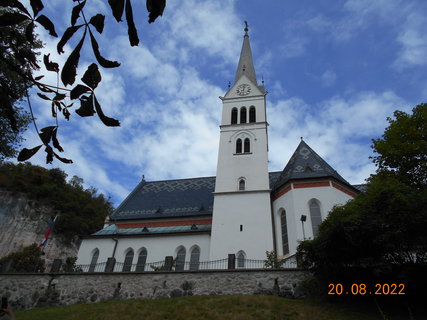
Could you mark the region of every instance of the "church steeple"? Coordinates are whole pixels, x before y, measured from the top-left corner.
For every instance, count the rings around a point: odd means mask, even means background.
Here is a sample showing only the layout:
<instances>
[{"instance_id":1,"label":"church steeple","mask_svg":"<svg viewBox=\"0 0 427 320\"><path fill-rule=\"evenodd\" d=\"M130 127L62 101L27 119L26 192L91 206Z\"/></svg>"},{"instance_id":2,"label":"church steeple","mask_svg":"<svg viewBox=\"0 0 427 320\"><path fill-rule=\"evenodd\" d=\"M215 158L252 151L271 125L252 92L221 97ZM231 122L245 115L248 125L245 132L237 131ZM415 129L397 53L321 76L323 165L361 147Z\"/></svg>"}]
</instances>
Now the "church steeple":
<instances>
[{"instance_id":1,"label":"church steeple","mask_svg":"<svg viewBox=\"0 0 427 320\"><path fill-rule=\"evenodd\" d=\"M246 21L245 22L246 26L244 30L245 32L242 48L238 65L236 72L236 76L234 81L234 85L244 74L253 82L253 84L258 85L256 78L256 75L254 67L251 49L249 40L248 29L248 25Z\"/></svg>"}]
</instances>

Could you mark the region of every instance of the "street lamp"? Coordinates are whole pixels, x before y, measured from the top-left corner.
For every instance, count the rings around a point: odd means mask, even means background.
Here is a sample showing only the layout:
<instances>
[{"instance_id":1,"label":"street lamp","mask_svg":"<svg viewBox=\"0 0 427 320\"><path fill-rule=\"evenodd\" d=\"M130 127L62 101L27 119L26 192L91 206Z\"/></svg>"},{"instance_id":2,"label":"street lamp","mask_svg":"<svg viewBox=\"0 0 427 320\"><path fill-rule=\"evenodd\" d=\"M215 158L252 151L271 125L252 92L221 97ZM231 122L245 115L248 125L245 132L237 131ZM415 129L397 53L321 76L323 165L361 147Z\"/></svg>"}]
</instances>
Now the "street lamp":
<instances>
[{"instance_id":1,"label":"street lamp","mask_svg":"<svg viewBox=\"0 0 427 320\"><path fill-rule=\"evenodd\" d=\"M304 242L305 240L305 236L304 223L306 220L306 215L301 215L300 221L302 222L303 238Z\"/></svg>"}]
</instances>

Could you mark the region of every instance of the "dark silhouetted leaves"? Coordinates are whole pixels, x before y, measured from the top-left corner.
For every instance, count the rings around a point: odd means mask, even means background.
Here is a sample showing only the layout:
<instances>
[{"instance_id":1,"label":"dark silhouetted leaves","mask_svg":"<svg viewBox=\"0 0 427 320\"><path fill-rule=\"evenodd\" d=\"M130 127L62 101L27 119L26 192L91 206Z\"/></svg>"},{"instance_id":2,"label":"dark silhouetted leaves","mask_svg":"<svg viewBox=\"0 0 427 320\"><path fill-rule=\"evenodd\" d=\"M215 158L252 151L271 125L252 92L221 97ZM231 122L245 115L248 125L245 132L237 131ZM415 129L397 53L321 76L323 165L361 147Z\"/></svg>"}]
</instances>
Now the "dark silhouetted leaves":
<instances>
[{"instance_id":1,"label":"dark silhouetted leaves","mask_svg":"<svg viewBox=\"0 0 427 320\"><path fill-rule=\"evenodd\" d=\"M90 19L89 23L93 25L99 33L101 33L103 32L105 16L101 14L97 14Z\"/></svg>"},{"instance_id":2,"label":"dark silhouetted leaves","mask_svg":"<svg viewBox=\"0 0 427 320\"><path fill-rule=\"evenodd\" d=\"M149 13L150 11L148 23L151 23L155 21L158 16L162 16L164 9L166 5L166 0L147 0L146 2L146 6Z\"/></svg>"},{"instance_id":3,"label":"dark silhouetted leaves","mask_svg":"<svg viewBox=\"0 0 427 320\"><path fill-rule=\"evenodd\" d=\"M50 98L43 94L39 93L37 93L38 96L45 100L51 101L51 98Z\"/></svg>"},{"instance_id":4,"label":"dark silhouetted leaves","mask_svg":"<svg viewBox=\"0 0 427 320\"><path fill-rule=\"evenodd\" d=\"M30 2L32 9L34 13L34 16L37 16L38 14L44 7L43 2L42 4L41 0L30 0Z\"/></svg>"},{"instance_id":5,"label":"dark silhouetted leaves","mask_svg":"<svg viewBox=\"0 0 427 320\"><path fill-rule=\"evenodd\" d=\"M118 120L105 116L100 105L97 100L95 96L94 98L95 102L95 108L98 115L101 121L107 126L120 126L120 122Z\"/></svg>"},{"instance_id":6,"label":"dark silhouetted leaves","mask_svg":"<svg viewBox=\"0 0 427 320\"><path fill-rule=\"evenodd\" d=\"M90 88L80 84L79 84L71 90L70 94L70 98L73 99L73 100L78 98L83 94L91 91Z\"/></svg>"},{"instance_id":7,"label":"dark silhouetted leaves","mask_svg":"<svg viewBox=\"0 0 427 320\"><path fill-rule=\"evenodd\" d=\"M66 96L65 94L57 93L55 97L54 98L55 101L59 101L63 100Z\"/></svg>"},{"instance_id":8,"label":"dark silhouetted leaves","mask_svg":"<svg viewBox=\"0 0 427 320\"><path fill-rule=\"evenodd\" d=\"M74 162L70 159L63 158L61 157L53 151L52 151L54 156L59 160L64 163L69 164L73 163Z\"/></svg>"},{"instance_id":9,"label":"dark silhouetted leaves","mask_svg":"<svg viewBox=\"0 0 427 320\"><path fill-rule=\"evenodd\" d=\"M126 0L126 6L125 10L126 15L126 19L128 26L128 31L129 39L131 46L136 46L139 44L139 40L136 28L134 23L133 16L132 8L130 0Z\"/></svg>"},{"instance_id":10,"label":"dark silhouetted leaves","mask_svg":"<svg viewBox=\"0 0 427 320\"><path fill-rule=\"evenodd\" d=\"M63 111L62 110L64 116L67 121L69 121L70 115L70 114L67 108L64 108Z\"/></svg>"},{"instance_id":11,"label":"dark silhouetted leaves","mask_svg":"<svg viewBox=\"0 0 427 320\"><path fill-rule=\"evenodd\" d=\"M39 151L38 150L43 146L41 145L38 146L34 148L30 149L25 148L21 150L18 156L18 161L25 161L29 159L35 154Z\"/></svg>"},{"instance_id":12,"label":"dark silhouetted leaves","mask_svg":"<svg viewBox=\"0 0 427 320\"><path fill-rule=\"evenodd\" d=\"M18 24L30 18L27 16L17 12L4 12L0 17L0 27L8 26Z\"/></svg>"},{"instance_id":13,"label":"dark silhouetted leaves","mask_svg":"<svg viewBox=\"0 0 427 320\"><path fill-rule=\"evenodd\" d=\"M53 62L49 61L49 59L50 53L46 55L45 54L43 60L46 68L48 71L59 72L59 67L58 63Z\"/></svg>"},{"instance_id":14,"label":"dark silhouetted leaves","mask_svg":"<svg viewBox=\"0 0 427 320\"><path fill-rule=\"evenodd\" d=\"M42 79L43 77L44 79L44 75L41 75L36 77L33 79L37 81Z\"/></svg>"},{"instance_id":15,"label":"dark silhouetted leaves","mask_svg":"<svg viewBox=\"0 0 427 320\"><path fill-rule=\"evenodd\" d=\"M53 155L54 153L52 148L48 145L48 147L47 145L45 149L46 155L46 164L49 164L53 162Z\"/></svg>"},{"instance_id":16,"label":"dark silhouetted leaves","mask_svg":"<svg viewBox=\"0 0 427 320\"><path fill-rule=\"evenodd\" d=\"M95 113L93 99L93 94L89 95L91 96L82 96L80 99L81 103L81 107L79 109L75 110L76 113L82 117L84 117L93 116Z\"/></svg>"},{"instance_id":17,"label":"dark silhouetted leaves","mask_svg":"<svg viewBox=\"0 0 427 320\"><path fill-rule=\"evenodd\" d=\"M94 63L92 63L88 68L81 79L84 83L90 87L90 88L95 89L101 80L101 75L98 69L98 66Z\"/></svg>"},{"instance_id":18,"label":"dark silhouetted leaves","mask_svg":"<svg viewBox=\"0 0 427 320\"><path fill-rule=\"evenodd\" d=\"M64 53L63 48L64 46L73 35L79 28L83 26L84 25L77 25L79 26L74 26L67 28L67 29L64 33L60 41L58 42L57 47L57 51L59 54Z\"/></svg>"},{"instance_id":19,"label":"dark silhouetted leaves","mask_svg":"<svg viewBox=\"0 0 427 320\"><path fill-rule=\"evenodd\" d=\"M42 128L40 133L39 134L40 138L45 145L47 145L50 143L53 133L54 135L54 130L56 130L56 127L54 126L50 126L48 127Z\"/></svg>"},{"instance_id":20,"label":"dark silhouetted leaves","mask_svg":"<svg viewBox=\"0 0 427 320\"><path fill-rule=\"evenodd\" d=\"M16 8L25 13L29 16L30 16L29 12L27 10L19 1L15 0L2 0L2 1L1 5L4 7L11 7Z\"/></svg>"},{"instance_id":21,"label":"dark silhouetted leaves","mask_svg":"<svg viewBox=\"0 0 427 320\"><path fill-rule=\"evenodd\" d=\"M56 136L57 132L57 127L55 127L55 128L52 135L52 143L55 148L61 152L65 151L63 149L60 145L58 141Z\"/></svg>"},{"instance_id":22,"label":"dark silhouetted leaves","mask_svg":"<svg viewBox=\"0 0 427 320\"><path fill-rule=\"evenodd\" d=\"M98 62L102 67L107 68L113 68L121 66L119 65L121 64L116 61L111 61L106 59L102 57L99 51L99 47L97 42L91 31L89 30L90 35L91 39L92 47L96 58Z\"/></svg>"},{"instance_id":23,"label":"dark silhouetted leaves","mask_svg":"<svg viewBox=\"0 0 427 320\"><path fill-rule=\"evenodd\" d=\"M34 20L36 21L42 25L45 29L49 31L49 34L55 37L59 36L56 33L54 25L50 20L50 19L45 16L46 15L41 15Z\"/></svg>"},{"instance_id":24,"label":"dark silhouetted leaves","mask_svg":"<svg viewBox=\"0 0 427 320\"><path fill-rule=\"evenodd\" d=\"M25 33L27 39L30 43L34 43L34 27L35 25L33 21L27 25Z\"/></svg>"},{"instance_id":25,"label":"dark silhouetted leaves","mask_svg":"<svg viewBox=\"0 0 427 320\"><path fill-rule=\"evenodd\" d=\"M121 18L122 17L124 8L125 0L108 0L108 2L112 10L113 15L117 21L118 22L122 21Z\"/></svg>"},{"instance_id":26,"label":"dark silhouetted leaves","mask_svg":"<svg viewBox=\"0 0 427 320\"><path fill-rule=\"evenodd\" d=\"M86 29L83 35L83 36L78 44L68 58L62 70L61 75L61 79L64 85L67 86L68 84L72 85L75 81L76 75L76 71L78 64L80 56L80 51L83 45L84 40L86 35Z\"/></svg>"},{"instance_id":27,"label":"dark silhouetted leaves","mask_svg":"<svg viewBox=\"0 0 427 320\"><path fill-rule=\"evenodd\" d=\"M86 2L86 0L84 0L84 1L75 6L72 10L71 21L71 25L74 26L76 22L79 17L80 13Z\"/></svg>"}]
</instances>

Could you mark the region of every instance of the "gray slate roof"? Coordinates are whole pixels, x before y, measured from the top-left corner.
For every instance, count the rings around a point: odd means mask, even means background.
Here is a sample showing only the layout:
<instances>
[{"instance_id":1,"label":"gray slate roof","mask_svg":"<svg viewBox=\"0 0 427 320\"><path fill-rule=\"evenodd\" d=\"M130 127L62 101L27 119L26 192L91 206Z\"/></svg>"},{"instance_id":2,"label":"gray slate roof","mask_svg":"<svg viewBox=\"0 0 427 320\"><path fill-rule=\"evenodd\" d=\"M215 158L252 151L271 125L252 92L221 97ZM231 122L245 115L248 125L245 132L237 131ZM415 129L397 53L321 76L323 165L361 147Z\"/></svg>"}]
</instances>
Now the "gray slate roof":
<instances>
[{"instance_id":1,"label":"gray slate roof","mask_svg":"<svg viewBox=\"0 0 427 320\"><path fill-rule=\"evenodd\" d=\"M331 177L339 181L348 186L353 187L342 177L324 160L302 140L301 141L294 153L275 184L274 189L278 188L289 181L300 179L323 178Z\"/></svg>"},{"instance_id":2,"label":"gray slate roof","mask_svg":"<svg viewBox=\"0 0 427 320\"><path fill-rule=\"evenodd\" d=\"M181 226L175 226L155 227L151 227L147 229L141 228L117 228L114 224L106 227L92 234L92 236L120 235L142 235L165 234L186 233L207 232L211 231L211 225L203 225Z\"/></svg>"},{"instance_id":3,"label":"gray slate roof","mask_svg":"<svg viewBox=\"0 0 427 320\"><path fill-rule=\"evenodd\" d=\"M110 218L113 221L136 219L143 219L198 216L207 216L212 215L213 205L213 193L215 189L215 177L201 177L201 178L155 181L150 182L142 181L113 213ZM279 176L281 172L272 172L270 175L270 188L274 183Z\"/></svg>"}]
</instances>

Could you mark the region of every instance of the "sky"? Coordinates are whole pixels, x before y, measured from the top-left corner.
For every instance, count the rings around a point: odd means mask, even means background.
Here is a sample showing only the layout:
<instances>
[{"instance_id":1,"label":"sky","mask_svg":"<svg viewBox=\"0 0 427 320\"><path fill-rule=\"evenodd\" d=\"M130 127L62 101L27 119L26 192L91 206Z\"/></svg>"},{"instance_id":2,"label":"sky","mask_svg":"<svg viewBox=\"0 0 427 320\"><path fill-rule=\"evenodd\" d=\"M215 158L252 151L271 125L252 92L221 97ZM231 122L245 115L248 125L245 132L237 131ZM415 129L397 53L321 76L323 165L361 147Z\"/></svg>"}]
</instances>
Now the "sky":
<instances>
[{"instance_id":1,"label":"sky","mask_svg":"<svg viewBox=\"0 0 427 320\"><path fill-rule=\"evenodd\" d=\"M212 176L216 174L222 104L219 97L225 95L229 81L233 82L243 39L244 20L249 22L249 34L258 82L263 79L267 92L267 119L269 123L269 171L282 171L300 141L300 137L348 181L353 184L363 183L375 170L372 160L371 139L381 137L388 124L386 119L396 110L409 111L419 103L426 102L427 88L427 2L423 0L275 0L267 1L245 0L197 0L168 1L163 16L149 25L144 1L131 1L141 42L138 47L130 47L125 23L116 23L106 0L88 0L83 13L89 17L99 12L106 15L106 25L101 36L95 33L103 55L108 59L120 61L121 67L114 69L101 69L102 81L95 93L106 115L120 120L121 127L105 127L97 116L82 118L72 110L70 122L59 116L58 138L64 150L61 156L72 159L74 164L63 164L57 160L47 166L42 150L31 159L32 163L48 168L60 167L71 177L76 175L84 179L86 187L94 187L109 197L117 207L141 180L144 174L146 181ZM46 8L41 12L53 20L60 37L70 24L70 14L74 1L45 1ZM46 44L41 54L50 53L50 59L62 65L81 36L74 36L62 55L56 54L57 39L38 27L39 38ZM54 125L49 104L37 98L33 90L31 100L39 128ZM82 49L77 80L81 78L88 65L95 61L88 39ZM41 143L31 125L24 135L23 147L31 148ZM56 84L56 74L42 70L47 83Z\"/></svg>"}]
</instances>

